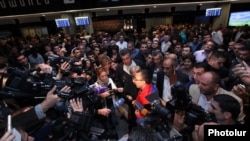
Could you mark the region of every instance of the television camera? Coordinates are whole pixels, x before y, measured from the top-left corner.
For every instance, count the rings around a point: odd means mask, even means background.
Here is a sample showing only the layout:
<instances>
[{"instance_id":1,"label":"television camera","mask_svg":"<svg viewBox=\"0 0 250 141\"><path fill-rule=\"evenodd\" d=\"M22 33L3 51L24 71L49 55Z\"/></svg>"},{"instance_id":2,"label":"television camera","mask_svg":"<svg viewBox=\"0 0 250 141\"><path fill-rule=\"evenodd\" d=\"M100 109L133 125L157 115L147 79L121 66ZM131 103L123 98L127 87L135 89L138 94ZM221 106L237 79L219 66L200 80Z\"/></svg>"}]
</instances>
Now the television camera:
<instances>
[{"instance_id":1,"label":"television camera","mask_svg":"<svg viewBox=\"0 0 250 141\"><path fill-rule=\"evenodd\" d=\"M178 81L172 86L171 90L173 98L173 99L169 101L166 105L163 105L158 95L159 94L152 94L147 96L146 98L151 104L150 109L153 113L145 117L145 118L141 124L144 125L150 124L151 125L155 128L161 130L163 129L168 131L171 130L171 125L175 111L184 111L185 113L185 123L188 127L184 129L186 133L187 132L193 131L193 129L195 125L199 125L205 122L214 121L216 121L214 116L208 113L200 106L193 103L191 97L185 90L184 84Z\"/></svg>"},{"instance_id":2,"label":"television camera","mask_svg":"<svg viewBox=\"0 0 250 141\"><path fill-rule=\"evenodd\" d=\"M61 80L54 79L51 74L47 74L31 73L40 70L38 69L33 69L24 71L14 68L8 67L8 73L7 79L3 87L0 92L0 98L26 99L44 99L47 93L51 90L54 85L58 86L57 87L56 93L64 100L57 103L55 107L56 112L60 118L55 119L54 126L54 130L57 138L68 138L78 136L72 134L79 133L78 131L82 131L86 134L81 134L81 138L87 139L89 136L88 134L94 134L99 135L103 133L103 130L96 128L91 125L96 110L98 110L100 103L100 99L98 95L107 91L109 91L109 87L92 87L88 84L86 80L82 78L69 79ZM69 101L74 98L82 98L84 108L87 109L80 113L74 112L70 106L70 102ZM124 99L118 99L111 108L112 110L115 109L124 103ZM69 93L61 92L60 89L67 85L71 87L71 92ZM62 137L60 132L65 130L68 129L72 132L66 134L66 131ZM71 118L69 119L66 118L66 113L71 113ZM67 123L68 124L64 124L65 119L66 119ZM58 128L62 131L57 131ZM64 118L62 122L59 121ZM7 112L1 113L4 114Z\"/></svg>"}]
</instances>

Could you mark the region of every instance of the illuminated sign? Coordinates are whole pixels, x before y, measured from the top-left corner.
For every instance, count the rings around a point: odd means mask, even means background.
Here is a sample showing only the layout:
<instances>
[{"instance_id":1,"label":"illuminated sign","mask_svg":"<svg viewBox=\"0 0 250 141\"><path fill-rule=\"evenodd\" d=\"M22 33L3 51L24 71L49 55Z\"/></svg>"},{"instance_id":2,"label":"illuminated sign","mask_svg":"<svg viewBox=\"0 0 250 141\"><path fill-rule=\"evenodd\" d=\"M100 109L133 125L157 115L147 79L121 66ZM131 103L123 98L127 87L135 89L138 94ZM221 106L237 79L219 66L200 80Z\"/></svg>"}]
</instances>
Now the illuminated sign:
<instances>
[{"instance_id":1,"label":"illuminated sign","mask_svg":"<svg viewBox=\"0 0 250 141\"><path fill-rule=\"evenodd\" d=\"M58 28L63 27L69 27L70 26L70 22L68 18L63 18L61 19L55 19L56 25Z\"/></svg>"},{"instance_id":2,"label":"illuminated sign","mask_svg":"<svg viewBox=\"0 0 250 141\"><path fill-rule=\"evenodd\" d=\"M219 8L208 8L210 9L206 9L206 15L204 16L220 16L221 14L221 10L223 9Z\"/></svg>"}]
</instances>

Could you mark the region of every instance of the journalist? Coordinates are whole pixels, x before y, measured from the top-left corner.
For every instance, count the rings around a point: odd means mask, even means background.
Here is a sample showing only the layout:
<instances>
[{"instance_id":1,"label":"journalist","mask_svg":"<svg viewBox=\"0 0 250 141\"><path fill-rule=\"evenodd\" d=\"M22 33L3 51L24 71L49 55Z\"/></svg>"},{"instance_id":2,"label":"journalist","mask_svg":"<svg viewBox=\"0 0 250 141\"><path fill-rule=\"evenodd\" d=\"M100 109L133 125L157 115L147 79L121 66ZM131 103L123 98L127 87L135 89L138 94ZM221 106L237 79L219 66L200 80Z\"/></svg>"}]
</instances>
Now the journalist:
<instances>
[{"instance_id":1,"label":"journalist","mask_svg":"<svg viewBox=\"0 0 250 141\"><path fill-rule=\"evenodd\" d=\"M234 98L233 97L226 94L220 94L214 96L209 109L209 112L215 115L217 121L216 123L212 122L206 122L201 125L195 125L195 128L193 132L192 133L192 137L194 141L203 141L204 139L204 125L239 125L241 124L237 119L240 113L240 111L241 107L239 102Z\"/></svg>"},{"instance_id":2,"label":"journalist","mask_svg":"<svg viewBox=\"0 0 250 141\"><path fill-rule=\"evenodd\" d=\"M178 138L182 139L186 136L191 137L193 141L203 141L204 139L204 125L240 125L241 123L237 120L240 113L240 111L241 107L239 102L233 97L227 94L219 94L214 96L211 102L211 106L209 108L209 113L215 117L215 121L206 121L203 123L199 125L192 125L191 129L193 129L194 130L187 135L183 134L182 134L184 130L190 126L185 124L187 122L186 120L186 116L185 112L187 111L177 112L175 113L172 127L173 127L171 131L170 132L170 138Z\"/></svg>"}]
</instances>

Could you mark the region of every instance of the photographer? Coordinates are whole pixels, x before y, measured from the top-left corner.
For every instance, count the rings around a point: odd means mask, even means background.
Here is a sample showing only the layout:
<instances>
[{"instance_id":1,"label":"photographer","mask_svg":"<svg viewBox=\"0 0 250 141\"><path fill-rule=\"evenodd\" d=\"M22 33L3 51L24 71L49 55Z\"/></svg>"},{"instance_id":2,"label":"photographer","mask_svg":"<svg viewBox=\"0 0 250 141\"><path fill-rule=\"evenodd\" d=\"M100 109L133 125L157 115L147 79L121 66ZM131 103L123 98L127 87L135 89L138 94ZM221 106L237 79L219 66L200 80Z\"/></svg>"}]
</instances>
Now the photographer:
<instances>
[{"instance_id":1,"label":"photographer","mask_svg":"<svg viewBox=\"0 0 250 141\"><path fill-rule=\"evenodd\" d=\"M240 78L240 79L246 87L246 90L249 91L250 89L250 68L248 64L244 61L241 62L243 63L236 64L233 68L232 70L234 75Z\"/></svg>"},{"instance_id":2,"label":"photographer","mask_svg":"<svg viewBox=\"0 0 250 141\"><path fill-rule=\"evenodd\" d=\"M192 136L192 140L195 141L203 141L204 139L204 125L237 125L241 124L237 119L240 113L240 111L241 107L239 102L233 97L227 94L219 94L214 96L212 102L211 100L211 105L209 108L209 113L215 117L216 121L216 122L207 121L199 125L192 125L195 128L191 127L191 129L194 129L191 134L188 134L189 138ZM189 128L190 125L186 125L185 122L186 122L185 111L181 112L176 112L174 116L173 124L173 128L170 132L170 137L173 138L182 138L186 135L185 134L181 134L183 133L181 132L185 130L185 128Z\"/></svg>"},{"instance_id":3,"label":"photographer","mask_svg":"<svg viewBox=\"0 0 250 141\"><path fill-rule=\"evenodd\" d=\"M201 75L199 78L199 84L194 84L190 86L189 93L192 97L192 101L195 103L196 103L201 106L201 107L207 111L208 111L208 109L211 105L211 101L215 95L221 94L227 94L233 97L240 103L241 107L241 112L239 117L238 118L239 121L243 123L244 123L245 114L243 110L243 100L238 96L232 92L226 90L219 86L221 81L220 76L218 76L218 74L212 71L208 71L201 74Z\"/></svg>"},{"instance_id":4,"label":"photographer","mask_svg":"<svg viewBox=\"0 0 250 141\"><path fill-rule=\"evenodd\" d=\"M242 61L242 63L235 65L232 70L234 75L239 78L242 82L242 84L240 84L234 85L232 91L237 95L242 98L244 105L244 110L246 113L246 115L245 120L246 124L250 124L249 120L250 118L250 114L249 110L250 106L250 93L249 95L250 89L250 68L245 61Z\"/></svg>"},{"instance_id":5,"label":"photographer","mask_svg":"<svg viewBox=\"0 0 250 141\"><path fill-rule=\"evenodd\" d=\"M204 123L201 125L195 125L195 129L192 133L193 140L196 141L203 141L204 139L204 125L237 125L241 124L241 123L237 121L240 111L240 107L241 109L239 102L232 97L226 94L220 94L215 96L214 96L212 101L211 103L211 107L209 108L209 112L215 115L216 119L217 119L217 123L212 122L208 122Z\"/></svg>"}]
</instances>

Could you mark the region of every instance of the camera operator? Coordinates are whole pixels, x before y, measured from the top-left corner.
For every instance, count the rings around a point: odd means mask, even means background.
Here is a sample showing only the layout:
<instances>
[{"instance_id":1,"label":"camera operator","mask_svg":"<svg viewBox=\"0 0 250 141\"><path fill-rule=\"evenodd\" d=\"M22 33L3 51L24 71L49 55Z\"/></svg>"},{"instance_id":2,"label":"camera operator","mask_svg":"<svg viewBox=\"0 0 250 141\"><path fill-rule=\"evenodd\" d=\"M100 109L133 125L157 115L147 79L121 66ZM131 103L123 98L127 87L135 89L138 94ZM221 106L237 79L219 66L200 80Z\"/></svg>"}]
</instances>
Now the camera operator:
<instances>
[{"instance_id":1,"label":"camera operator","mask_svg":"<svg viewBox=\"0 0 250 141\"><path fill-rule=\"evenodd\" d=\"M207 71L209 72L204 72L199 78L199 84L194 84L190 86L189 93L191 95L192 99L193 102L198 104L199 105L204 109L207 111L211 104L211 101L214 96L222 93L225 94L227 94L235 98L240 103L241 107L241 112L238 120L243 123L244 122L245 114L243 110L243 102L241 98L232 92L230 91L228 91L220 87L220 84L221 80L217 73L216 73L212 71Z\"/></svg>"},{"instance_id":2,"label":"camera operator","mask_svg":"<svg viewBox=\"0 0 250 141\"><path fill-rule=\"evenodd\" d=\"M189 139L192 135L192 140L195 141L203 141L204 139L204 125L237 125L241 124L237 119L240 113L240 111L241 107L239 102L233 97L227 94L219 94L214 96L211 102L211 106L209 108L209 113L215 117L216 121L217 122L213 122L209 121L205 122L200 125L193 125L194 127L192 132L189 136ZM170 132L170 137L173 138L181 138L185 135L181 133L187 126L185 123L185 111L180 111L182 112L176 112L174 116L173 124L173 128Z\"/></svg>"},{"instance_id":3,"label":"camera operator","mask_svg":"<svg viewBox=\"0 0 250 141\"><path fill-rule=\"evenodd\" d=\"M217 119L217 123L211 122L206 122L201 125L195 125L195 129L192 133L192 137L194 141L203 141L204 139L204 125L237 125L241 124L237 119L239 115L241 106L240 107L240 103L234 98L226 94L220 94L214 96L212 101L211 103L211 107L209 108L209 112L215 115L216 119Z\"/></svg>"},{"instance_id":4,"label":"camera operator","mask_svg":"<svg viewBox=\"0 0 250 141\"><path fill-rule=\"evenodd\" d=\"M77 48L72 49L72 55L71 56L73 60L74 58L75 63L74 61L74 65L78 65L76 66L82 65L82 61L84 60L84 57L82 57L81 50L80 49L76 47Z\"/></svg>"},{"instance_id":5,"label":"camera operator","mask_svg":"<svg viewBox=\"0 0 250 141\"><path fill-rule=\"evenodd\" d=\"M13 120L13 125L17 127L19 132L23 134L20 135L27 135L27 132L32 132L36 134L34 131L40 127L43 123L43 119L46 117L44 114L49 108L54 106L55 102L55 98L49 94L53 91L48 89L48 91L46 91L47 95L46 99L42 101L39 100L40 104L37 104L37 101L33 100L32 101L28 98L25 98L21 100L18 98L14 96L10 98L9 97L5 98L3 94L1 101L7 106L3 106L12 114ZM34 67L38 67L37 71L36 71L32 71L37 69L27 67L27 70L18 70L18 68L9 68L7 62L3 62L1 70L3 70L1 74L2 78L1 79L1 88L5 88L6 82L9 79L13 72L18 71L22 72L22 74L31 76L35 75L37 75L33 73L36 72L38 75L51 74L52 70L52 67L46 64L39 64ZM23 54L19 54L19 58L20 56L25 63L22 64L24 64L28 63L27 56L26 58ZM33 102L38 105L33 107ZM1 92L5 93L5 90L1 91ZM17 94L12 93L17 96L19 95ZM22 92L25 93L25 92L27 91Z\"/></svg>"},{"instance_id":6,"label":"camera operator","mask_svg":"<svg viewBox=\"0 0 250 141\"><path fill-rule=\"evenodd\" d=\"M18 54L16 57L17 63L18 61L18 66L14 66L12 67L16 67L22 70L29 70L35 66L32 66L28 59L25 55L26 54Z\"/></svg>"},{"instance_id":7,"label":"camera operator","mask_svg":"<svg viewBox=\"0 0 250 141\"><path fill-rule=\"evenodd\" d=\"M26 71L27 71L38 68L40 72L38 73L46 73L50 74L52 71L52 67L46 64L42 63L34 65L31 65L31 64L28 59L24 54L18 54L16 58L19 65L17 66L10 66L10 67L14 67L21 70ZM6 66L7 67L8 69L8 66Z\"/></svg>"},{"instance_id":8,"label":"camera operator","mask_svg":"<svg viewBox=\"0 0 250 141\"><path fill-rule=\"evenodd\" d=\"M70 115L70 113L67 114L67 117L70 121L75 123L76 125L74 126L92 126L88 128L84 127L77 127L77 132L80 134L86 134L85 139L97 139L97 138L101 139L108 138L104 130L97 136L94 134L91 135L91 132L89 137L89 133L86 133L90 130L89 128L94 127L98 128L101 130L104 128L101 126L99 126L100 118L97 117L101 115L107 117L108 117L111 111L110 109L105 108L95 109L95 111L92 107L92 109L87 109L90 107L85 107L84 100L81 98L75 98L70 100L70 105L73 111ZM92 113L89 113L94 115L90 117L93 119L86 121L82 121L85 120L83 117L85 113L86 113L90 112ZM79 136L74 136L74 138L79 139ZM75 119L79 119L78 120L76 123ZM107 133L110 130L106 130ZM88 122L90 123L85 123ZM86 124L81 124L84 123ZM82 129L83 128L85 129ZM88 130L85 130L86 129Z\"/></svg>"}]
</instances>

